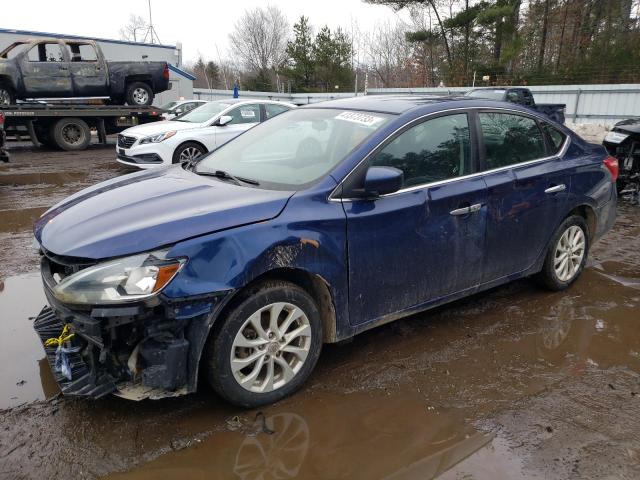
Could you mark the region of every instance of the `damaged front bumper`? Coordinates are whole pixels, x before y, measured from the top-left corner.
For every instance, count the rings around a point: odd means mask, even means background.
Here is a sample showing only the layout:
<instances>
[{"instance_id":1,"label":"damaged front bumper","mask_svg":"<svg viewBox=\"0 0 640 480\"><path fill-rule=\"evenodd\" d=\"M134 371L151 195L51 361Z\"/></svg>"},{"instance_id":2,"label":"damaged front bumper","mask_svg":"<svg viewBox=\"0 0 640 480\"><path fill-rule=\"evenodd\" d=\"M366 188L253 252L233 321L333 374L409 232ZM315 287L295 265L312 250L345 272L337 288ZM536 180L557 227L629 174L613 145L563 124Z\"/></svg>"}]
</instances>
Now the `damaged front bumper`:
<instances>
[{"instance_id":1,"label":"damaged front bumper","mask_svg":"<svg viewBox=\"0 0 640 480\"><path fill-rule=\"evenodd\" d=\"M70 306L62 303L52 294L52 288L56 283L55 272L75 267L44 256L41 267L44 288L48 303L34 321L34 328L42 341L50 365L63 394L70 396L98 398L111 393L135 400L173 396L194 392L197 387L198 365L211 326L230 291L204 296L172 299L159 295L140 302L106 306ZM66 359L70 368L70 379L56 368L56 346L45 346L47 339L59 337L66 324L73 337L65 343Z\"/></svg>"}]
</instances>

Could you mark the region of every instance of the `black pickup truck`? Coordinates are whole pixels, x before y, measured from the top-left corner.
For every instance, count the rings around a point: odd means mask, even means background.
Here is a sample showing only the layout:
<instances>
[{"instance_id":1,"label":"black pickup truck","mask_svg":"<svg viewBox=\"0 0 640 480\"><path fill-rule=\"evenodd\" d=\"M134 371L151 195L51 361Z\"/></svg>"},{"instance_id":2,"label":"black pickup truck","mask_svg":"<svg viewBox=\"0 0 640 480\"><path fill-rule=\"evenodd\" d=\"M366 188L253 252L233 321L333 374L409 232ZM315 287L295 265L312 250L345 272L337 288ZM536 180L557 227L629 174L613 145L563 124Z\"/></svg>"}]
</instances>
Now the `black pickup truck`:
<instances>
[{"instance_id":1,"label":"black pickup truck","mask_svg":"<svg viewBox=\"0 0 640 480\"><path fill-rule=\"evenodd\" d=\"M0 105L14 104L17 99L38 98L108 97L113 104L138 106L151 105L155 94L170 89L168 64L164 62L128 62L122 61L116 62L106 61L100 48L94 41L57 39L53 38L16 42L0 52Z\"/></svg>"},{"instance_id":2,"label":"black pickup truck","mask_svg":"<svg viewBox=\"0 0 640 480\"><path fill-rule=\"evenodd\" d=\"M504 101L519 104L541 113L558 123L564 124L565 120L565 116L566 104L536 104L533 95L529 89L520 87L492 87L490 88L479 88L468 91L465 95L470 97Z\"/></svg>"}]
</instances>

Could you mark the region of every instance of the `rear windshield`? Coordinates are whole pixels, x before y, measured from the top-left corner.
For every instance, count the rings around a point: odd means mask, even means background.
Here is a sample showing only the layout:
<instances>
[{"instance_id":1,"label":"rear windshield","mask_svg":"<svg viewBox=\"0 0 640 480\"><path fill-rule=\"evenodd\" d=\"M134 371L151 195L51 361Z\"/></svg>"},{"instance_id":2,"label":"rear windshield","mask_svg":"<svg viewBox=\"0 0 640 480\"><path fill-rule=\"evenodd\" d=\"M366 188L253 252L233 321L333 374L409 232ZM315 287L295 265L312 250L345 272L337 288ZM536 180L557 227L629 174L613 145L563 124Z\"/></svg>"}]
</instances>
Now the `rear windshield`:
<instances>
[{"instance_id":1,"label":"rear windshield","mask_svg":"<svg viewBox=\"0 0 640 480\"><path fill-rule=\"evenodd\" d=\"M177 121L195 123L202 123L207 122L212 119L221 112L230 106L230 104L215 101L203 105L192 110L176 119L174 120Z\"/></svg>"},{"instance_id":2,"label":"rear windshield","mask_svg":"<svg viewBox=\"0 0 640 480\"><path fill-rule=\"evenodd\" d=\"M481 90L473 90L467 93L466 96L477 98L481 98L495 100L503 100L505 93L504 89L485 89Z\"/></svg>"}]
</instances>

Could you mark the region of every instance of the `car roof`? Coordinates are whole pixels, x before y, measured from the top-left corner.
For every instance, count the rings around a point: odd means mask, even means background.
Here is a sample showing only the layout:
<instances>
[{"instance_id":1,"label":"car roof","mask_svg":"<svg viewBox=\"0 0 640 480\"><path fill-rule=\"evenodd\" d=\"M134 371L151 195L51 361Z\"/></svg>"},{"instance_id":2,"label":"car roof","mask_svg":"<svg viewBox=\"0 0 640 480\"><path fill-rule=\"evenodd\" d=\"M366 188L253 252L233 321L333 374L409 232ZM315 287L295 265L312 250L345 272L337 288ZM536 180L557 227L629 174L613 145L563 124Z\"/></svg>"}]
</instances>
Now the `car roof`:
<instances>
[{"instance_id":1,"label":"car roof","mask_svg":"<svg viewBox=\"0 0 640 480\"><path fill-rule=\"evenodd\" d=\"M341 99L322 102L303 106L298 108L325 108L349 110L357 110L393 114L402 114L418 108L422 110L436 111L454 108L488 107L486 108L507 107L533 113L525 109L518 108L515 104L486 99L472 99L466 96L408 95L368 95L366 96Z\"/></svg>"}]
</instances>

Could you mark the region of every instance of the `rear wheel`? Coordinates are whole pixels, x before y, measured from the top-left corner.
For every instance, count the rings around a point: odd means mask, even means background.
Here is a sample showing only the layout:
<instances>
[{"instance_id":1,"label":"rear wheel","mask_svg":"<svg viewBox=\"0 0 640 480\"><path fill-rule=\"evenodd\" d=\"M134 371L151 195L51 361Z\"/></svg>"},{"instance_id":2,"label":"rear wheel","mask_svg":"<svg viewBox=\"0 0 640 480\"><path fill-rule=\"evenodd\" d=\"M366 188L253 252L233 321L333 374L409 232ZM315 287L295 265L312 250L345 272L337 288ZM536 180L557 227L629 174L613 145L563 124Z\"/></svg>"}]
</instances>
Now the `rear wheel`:
<instances>
[{"instance_id":1,"label":"rear wheel","mask_svg":"<svg viewBox=\"0 0 640 480\"><path fill-rule=\"evenodd\" d=\"M195 142L185 142L177 147L173 154L172 163L176 163L189 162L195 160L201 156L206 153L206 149L201 145Z\"/></svg>"},{"instance_id":2,"label":"rear wheel","mask_svg":"<svg viewBox=\"0 0 640 480\"><path fill-rule=\"evenodd\" d=\"M584 218L576 214L565 219L556 232L544 262L543 268L539 275L540 281L547 287L553 290L563 290L567 288L579 277L586 263L589 247L588 229Z\"/></svg>"},{"instance_id":3,"label":"rear wheel","mask_svg":"<svg viewBox=\"0 0 640 480\"><path fill-rule=\"evenodd\" d=\"M126 96L127 101L128 105L133 106L147 106L152 104L154 96L151 88L148 84L141 82L134 82L127 87Z\"/></svg>"},{"instance_id":4,"label":"rear wheel","mask_svg":"<svg viewBox=\"0 0 640 480\"><path fill-rule=\"evenodd\" d=\"M322 327L317 307L309 294L298 286L285 282L266 282L246 296L221 322L209 339L204 358L207 378L215 391L229 402L246 407L254 407L275 402L291 394L301 386L311 373L320 354L322 343Z\"/></svg>"},{"instance_id":5,"label":"rear wheel","mask_svg":"<svg viewBox=\"0 0 640 480\"><path fill-rule=\"evenodd\" d=\"M91 138L90 128L84 120L77 118L67 118L56 122L52 128L52 136L57 146L66 151L74 151L86 149L90 142Z\"/></svg>"}]
</instances>

